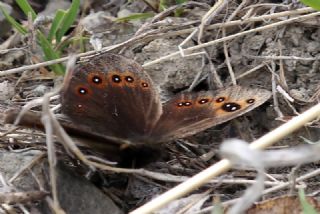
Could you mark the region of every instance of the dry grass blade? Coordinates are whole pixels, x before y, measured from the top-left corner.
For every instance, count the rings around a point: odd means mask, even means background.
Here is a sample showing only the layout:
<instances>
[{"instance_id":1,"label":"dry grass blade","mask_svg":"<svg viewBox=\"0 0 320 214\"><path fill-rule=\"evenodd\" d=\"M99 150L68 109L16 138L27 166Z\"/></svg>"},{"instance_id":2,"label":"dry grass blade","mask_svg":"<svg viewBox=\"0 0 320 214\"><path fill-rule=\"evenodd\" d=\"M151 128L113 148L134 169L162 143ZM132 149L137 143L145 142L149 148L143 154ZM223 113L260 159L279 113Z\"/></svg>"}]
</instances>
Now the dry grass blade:
<instances>
[{"instance_id":1,"label":"dry grass blade","mask_svg":"<svg viewBox=\"0 0 320 214\"><path fill-rule=\"evenodd\" d=\"M11 204L28 203L34 201L42 200L43 198L49 194L48 192L40 191L31 191L27 192L8 192L0 193L0 204Z\"/></svg>"}]
</instances>

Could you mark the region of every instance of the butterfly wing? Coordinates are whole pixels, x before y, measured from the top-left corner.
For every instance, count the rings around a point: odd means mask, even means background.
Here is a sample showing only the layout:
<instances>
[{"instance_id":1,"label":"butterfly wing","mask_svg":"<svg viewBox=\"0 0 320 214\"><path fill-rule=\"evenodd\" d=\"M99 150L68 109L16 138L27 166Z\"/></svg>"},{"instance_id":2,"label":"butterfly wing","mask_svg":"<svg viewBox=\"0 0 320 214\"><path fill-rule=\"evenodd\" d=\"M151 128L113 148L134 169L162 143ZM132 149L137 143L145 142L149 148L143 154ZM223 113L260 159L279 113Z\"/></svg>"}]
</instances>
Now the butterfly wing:
<instances>
[{"instance_id":1,"label":"butterfly wing","mask_svg":"<svg viewBox=\"0 0 320 214\"><path fill-rule=\"evenodd\" d=\"M257 89L243 88L239 86L233 86L217 92L207 91L209 92L189 93L183 93L176 96L163 105L163 112L157 124L153 130L151 138L160 141L166 141L174 139L186 137L194 134L216 125L220 124L243 114L255 108L265 102L271 95L269 91L261 89Z\"/></svg>"},{"instance_id":2,"label":"butterfly wing","mask_svg":"<svg viewBox=\"0 0 320 214\"><path fill-rule=\"evenodd\" d=\"M72 123L79 125L81 131L97 135L110 137L110 138L134 141L138 141L142 136L146 136L160 117L162 110L158 93L153 84L148 74L144 72L141 66L135 62L118 55L112 54L103 54L79 63L67 76L61 94L62 113L69 117Z\"/></svg>"}]
</instances>

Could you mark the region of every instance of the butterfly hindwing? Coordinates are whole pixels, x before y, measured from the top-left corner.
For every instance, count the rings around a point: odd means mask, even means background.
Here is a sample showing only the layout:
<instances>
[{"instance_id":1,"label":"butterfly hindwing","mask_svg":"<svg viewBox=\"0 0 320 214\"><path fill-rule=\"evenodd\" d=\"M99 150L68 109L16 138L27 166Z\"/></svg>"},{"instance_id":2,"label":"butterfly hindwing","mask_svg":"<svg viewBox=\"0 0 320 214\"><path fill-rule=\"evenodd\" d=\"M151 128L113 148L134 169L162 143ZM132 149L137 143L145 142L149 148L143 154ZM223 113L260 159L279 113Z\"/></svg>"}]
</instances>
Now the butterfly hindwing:
<instances>
[{"instance_id":1,"label":"butterfly hindwing","mask_svg":"<svg viewBox=\"0 0 320 214\"><path fill-rule=\"evenodd\" d=\"M144 72L141 66L135 62L118 55L110 54L103 54L79 63L72 72L68 75L61 94L62 112L70 118L73 123L80 124L86 132L96 133L99 135L110 136L121 139L129 139L133 141L137 140L148 133L161 115L161 105L158 93L153 84L148 74Z\"/></svg>"}]
</instances>

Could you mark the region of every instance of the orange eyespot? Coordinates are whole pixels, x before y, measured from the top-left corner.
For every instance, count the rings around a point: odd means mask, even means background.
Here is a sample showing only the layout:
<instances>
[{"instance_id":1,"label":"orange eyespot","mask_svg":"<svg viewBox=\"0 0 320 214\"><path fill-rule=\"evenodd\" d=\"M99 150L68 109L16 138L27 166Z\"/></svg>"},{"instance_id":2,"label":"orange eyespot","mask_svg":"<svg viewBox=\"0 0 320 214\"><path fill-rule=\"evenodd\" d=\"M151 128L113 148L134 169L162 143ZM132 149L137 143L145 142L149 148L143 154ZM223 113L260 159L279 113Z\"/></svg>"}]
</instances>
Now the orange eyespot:
<instances>
[{"instance_id":1,"label":"orange eyespot","mask_svg":"<svg viewBox=\"0 0 320 214\"><path fill-rule=\"evenodd\" d=\"M185 101L184 106L191 106L193 104L190 102L186 102Z\"/></svg>"},{"instance_id":2,"label":"orange eyespot","mask_svg":"<svg viewBox=\"0 0 320 214\"><path fill-rule=\"evenodd\" d=\"M241 105L240 105L236 103L226 103L220 108L223 110L227 112L233 112L238 110L241 109Z\"/></svg>"},{"instance_id":3,"label":"orange eyespot","mask_svg":"<svg viewBox=\"0 0 320 214\"><path fill-rule=\"evenodd\" d=\"M255 99L249 99L245 101L249 104L251 104L255 102Z\"/></svg>"},{"instance_id":4,"label":"orange eyespot","mask_svg":"<svg viewBox=\"0 0 320 214\"><path fill-rule=\"evenodd\" d=\"M205 98L201 99L197 102L200 104L204 104L209 102L209 99L208 98Z\"/></svg>"},{"instance_id":5,"label":"orange eyespot","mask_svg":"<svg viewBox=\"0 0 320 214\"><path fill-rule=\"evenodd\" d=\"M75 93L80 96L84 98L87 97L88 97L89 94L91 94L91 90L85 86L81 85L79 87L78 85L75 89Z\"/></svg>"},{"instance_id":6,"label":"orange eyespot","mask_svg":"<svg viewBox=\"0 0 320 214\"><path fill-rule=\"evenodd\" d=\"M88 94L87 93L87 89L86 89L82 87L81 87L79 88L78 89L78 93L82 95Z\"/></svg>"},{"instance_id":7,"label":"orange eyespot","mask_svg":"<svg viewBox=\"0 0 320 214\"><path fill-rule=\"evenodd\" d=\"M181 102L177 103L177 107L188 107L192 105L192 102L188 101L184 101L186 102Z\"/></svg>"},{"instance_id":8,"label":"orange eyespot","mask_svg":"<svg viewBox=\"0 0 320 214\"><path fill-rule=\"evenodd\" d=\"M111 78L114 83L120 83L122 81L120 76L118 75L112 75L112 77Z\"/></svg>"},{"instance_id":9,"label":"orange eyespot","mask_svg":"<svg viewBox=\"0 0 320 214\"><path fill-rule=\"evenodd\" d=\"M91 86L101 88L105 87L106 83L105 77L104 73L98 71L94 71L92 72L88 72L87 81Z\"/></svg>"},{"instance_id":10,"label":"orange eyespot","mask_svg":"<svg viewBox=\"0 0 320 214\"><path fill-rule=\"evenodd\" d=\"M102 82L102 81L101 77L100 77L96 75L94 75L91 80L93 84L94 83L97 84L101 84Z\"/></svg>"},{"instance_id":11,"label":"orange eyespot","mask_svg":"<svg viewBox=\"0 0 320 214\"><path fill-rule=\"evenodd\" d=\"M126 76L125 78L126 82L130 83L134 82L134 78L131 76Z\"/></svg>"},{"instance_id":12,"label":"orange eyespot","mask_svg":"<svg viewBox=\"0 0 320 214\"><path fill-rule=\"evenodd\" d=\"M141 85L143 88L147 88L149 86L148 83L144 82L142 82Z\"/></svg>"},{"instance_id":13,"label":"orange eyespot","mask_svg":"<svg viewBox=\"0 0 320 214\"><path fill-rule=\"evenodd\" d=\"M222 103L221 102L225 101L225 97L220 97L216 99L217 104L218 103Z\"/></svg>"},{"instance_id":14,"label":"orange eyespot","mask_svg":"<svg viewBox=\"0 0 320 214\"><path fill-rule=\"evenodd\" d=\"M74 111L79 114L84 114L82 113L86 112L86 110L87 110L85 105L81 104L76 104L75 107Z\"/></svg>"}]
</instances>

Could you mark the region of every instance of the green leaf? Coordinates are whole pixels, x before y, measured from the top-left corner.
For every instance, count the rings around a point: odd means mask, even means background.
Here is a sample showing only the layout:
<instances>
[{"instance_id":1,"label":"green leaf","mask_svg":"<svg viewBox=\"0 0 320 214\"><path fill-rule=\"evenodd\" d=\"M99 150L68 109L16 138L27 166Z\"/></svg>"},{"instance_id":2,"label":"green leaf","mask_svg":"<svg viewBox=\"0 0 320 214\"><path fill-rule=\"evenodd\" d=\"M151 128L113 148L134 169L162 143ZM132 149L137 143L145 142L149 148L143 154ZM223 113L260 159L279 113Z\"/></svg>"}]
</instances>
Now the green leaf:
<instances>
[{"instance_id":1,"label":"green leaf","mask_svg":"<svg viewBox=\"0 0 320 214\"><path fill-rule=\"evenodd\" d=\"M155 16L154 15L153 13L133 13L135 14L131 14L125 17L117 18L116 21L120 22L124 22L132 20L138 20L145 19L151 17Z\"/></svg>"},{"instance_id":2,"label":"green leaf","mask_svg":"<svg viewBox=\"0 0 320 214\"><path fill-rule=\"evenodd\" d=\"M306 199L306 197L303 189L299 189L299 197L302 208L304 214L317 214L317 212L314 208Z\"/></svg>"},{"instance_id":3,"label":"green leaf","mask_svg":"<svg viewBox=\"0 0 320 214\"><path fill-rule=\"evenodd\" d=\"M186 0L176 0L176 4L182 4L188 1Z\"/></svg>"},{"instance_id":4,"label":"green leaf","mask_svg":"<svg viewBox=\"0 0 320 214\"><path fill-rule=\"evenodd\" d=\"M177 17L181 17L185 10L182 8L177 8L174 12L174 16Z\"/></svg>"},{"instance_id":5,"label":"green leaf","mask_svg":"<svg viewBox=\"0 0 320 214\"><path fill-rule=\"evenodd\" d=\"M34 19L38 16L37 15L31 6L28 2L27 0L16 0L16 2L21 9L27 17L30 11L32 18L32 20L36 20Z\"/></svg>"},{"instance_id":6,"label":"green leaf","mask_svg":"<svg viewBox=\"0 0 320 214\"><path fill-rule=\"evenodd\" d=\"M55 35L56 35L56 33L60 27L64 16L65 16L66 12L63 10L59 9L59 11L58 9L52 22L52 23L47 39L49 42L53 42L51 41L53 40Z\"/></svg>"},{"instance_id":7,"label":"green leaf","mask_svg":"<svg viewBox=\"0 0 320 214\"><path fill-rule=\"evenodd\" d=\"M74 41L77 42L79 44L81 53L83 52L87 52L86 51L85 41L88 40L89 42L89 38L87 37L85 37L81 35L78 40L79 41Z\"/></svg>"},{"instance_id":8,"label":"green leaf","mask_svg":"<svg viewBox=\"0 0 320 214\"><path fill-rule=\"evenodd\" d=\"M11 16L9 14L2 6L3 5L0 5L0 9L3 14L8 22L15 28L19 31L18 32L24 35L28 32L26 28L24 27L19 23Z\"/></svg>"},{"instance_id":9,"label":"green leaf","mask_svg":"<svg viewBox=\"0 0 320 214\"><path fill-rule=\"evenodd\" d=\"M67 48L71 45L74 47L77 46L75 47L80 47L81 51L81 52L85 52L84 50L85 46L85 42L90 40L90 38L88 37L78 36L80 37L73 37L67 40L65 40L59 44L59 48L58 46L59 51L62 51Z\"/></svg>"},{"instance_id":10,"label":"green leaf","mask_svg":"<svg viewBox=\"0 0 320 214\"><path fill-rule=\"evenodd\" d=\"M73 0L70 7L67 12L64 16L61 24L61 28L57 31L56 38L58 42L60 42L62 38L76 19L78 12L78 11L80 7L80 0Z\"/></svg>"},{"instance_id":11,"label":"green leaf","mask_svg":"<svg viewBox=\"0 0 320 214\"><path fill-rule=\"evenodd\" d=\"M166 10L167 6L168 8L167 1L165 0L160 0L159 3L159 10L162 11Z\"/></svg>"},{"instance_id":12,"label":"green leaf","mask_svg":"<svg viewBox=\"0 0 320 214\"><path fill-rule=\"evenodd\" d=\"M318 0L300 0L302 3L315 9L320 11L320 1Z\"/></svg>"},{"instance_id":13,"label":"green leaf","mask_svg":"<svg viewBox=\"0 0 320 214\"><path fill-rule=\"evenodd\" d=\"M51 44L43 34L42 32L38 31L37 35L39 42L40 45L43 51L46 60L52 60L60 58L60 57L59 53L54 50ZM59 64L54 64L49 66L56 74L64 74L64 72L65 70L63 65Z\"/></svg>"}]
</instances>

